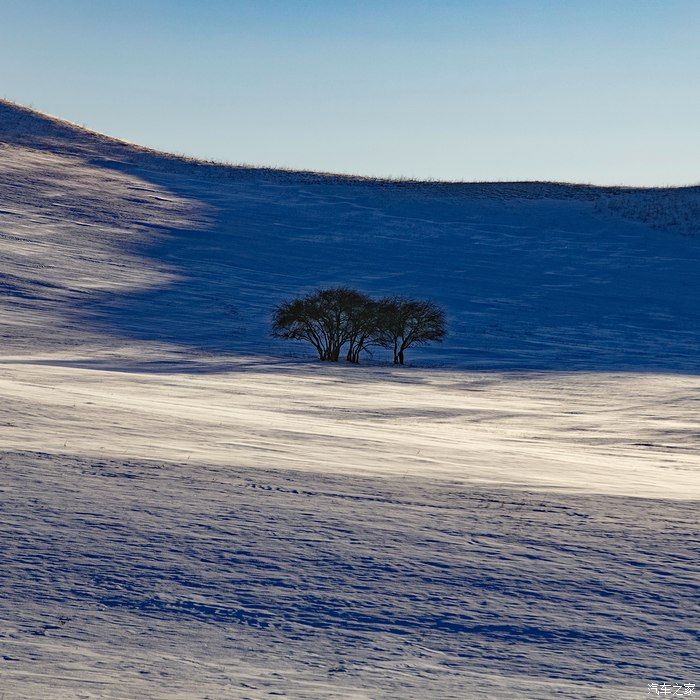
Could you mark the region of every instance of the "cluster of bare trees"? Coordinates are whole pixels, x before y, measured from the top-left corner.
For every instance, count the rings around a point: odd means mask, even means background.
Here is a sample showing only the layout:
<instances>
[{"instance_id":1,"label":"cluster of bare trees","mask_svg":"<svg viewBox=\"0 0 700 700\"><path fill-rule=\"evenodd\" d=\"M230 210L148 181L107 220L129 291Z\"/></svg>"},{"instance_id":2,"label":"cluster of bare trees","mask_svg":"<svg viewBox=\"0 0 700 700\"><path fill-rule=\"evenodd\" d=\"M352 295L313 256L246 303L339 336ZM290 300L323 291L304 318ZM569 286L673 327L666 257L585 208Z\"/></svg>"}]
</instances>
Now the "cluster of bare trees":
<instances>
[{"instance_id":1,"label":"cluster of bare trees","mask_svg":"<svg viewBox=\"0 0 700 700\"><path fill-rule=\"evenodd\" d=\"M432 302L395 296L376 300L356 290L344 286L317 290L303 297L283 302L275 309L273 319L273 335L278 338L306 341L314 347L322 361L338 361L344 348L346 361L359 364L361 352L371 354L371 347L379 346L393 350L394 364L404 364L405 351L412 346L424 344L433 341L441 341L445 335L445 312Z\"/></svg>"}]
</instances>

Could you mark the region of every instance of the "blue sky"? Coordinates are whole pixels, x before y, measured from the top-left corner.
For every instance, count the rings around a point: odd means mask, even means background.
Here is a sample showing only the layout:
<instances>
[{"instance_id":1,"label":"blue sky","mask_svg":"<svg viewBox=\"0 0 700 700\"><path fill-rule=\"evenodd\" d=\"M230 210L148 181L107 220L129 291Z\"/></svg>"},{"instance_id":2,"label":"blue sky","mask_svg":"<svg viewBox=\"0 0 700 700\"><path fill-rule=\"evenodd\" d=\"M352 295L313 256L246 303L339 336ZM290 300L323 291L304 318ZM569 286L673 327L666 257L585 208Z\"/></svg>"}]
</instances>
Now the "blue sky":
<instances>
[{"instance_id":1,"label":"blue sky","mask_svg":"<svg viewBox=\"0 0 700 700\"><path fill-rule=\"evenodd\" d=\"M112 135L165 150L227 161L368 174L462 180L552 179L601 183L682 184L700 182L700 5L697 0L483 0L288 1L147 0L2 0L0 31L0 95Z\"/></svg>"}]
</instances>

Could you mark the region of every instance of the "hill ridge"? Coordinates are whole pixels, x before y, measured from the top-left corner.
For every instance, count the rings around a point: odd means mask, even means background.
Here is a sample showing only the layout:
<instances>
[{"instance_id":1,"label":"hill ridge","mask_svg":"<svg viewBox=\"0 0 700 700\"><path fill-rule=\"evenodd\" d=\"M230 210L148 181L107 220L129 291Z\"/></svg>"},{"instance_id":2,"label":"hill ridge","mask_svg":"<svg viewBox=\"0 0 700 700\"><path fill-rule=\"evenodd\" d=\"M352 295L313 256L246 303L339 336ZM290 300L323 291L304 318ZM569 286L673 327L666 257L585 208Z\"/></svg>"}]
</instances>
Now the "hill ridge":
<instances>
[{"instance_id":1,"label":"hill ridge","mask_svg":"<svg viewBox=\"0 0 700 700\"><path fill-rule=\"evenodd\" d=\"M162 165L180 164L212 171L214 175L220 176L227 172L232 175L265 175L284 178L295 177L311 181L339 181L351 183L437 188L447 190L461 190L469 194L484 194L484 190L493 190L499 198L509 193L513 197L540 198L594 198L607 195L645 192L664 193L688 191L700 193L700 185L644 187L621 185L601 185L560 181L537 180L511 181L445 181L428 179L375 177L358 174L338 173L259 165L226 163L166 152L98 132L76 123L5 99L0 99L0 141L30 147L43 146L58 147L64 153L84 156L139 157L152 159L147 165L155 166L154 160ZM37 127L48 130L50 134L41 135L36 142L26 137L32 134L36 137ZM71 138L79 134L92 148ZM26 121L35 128L25 128Z\"/></svg>"}]
</instances>

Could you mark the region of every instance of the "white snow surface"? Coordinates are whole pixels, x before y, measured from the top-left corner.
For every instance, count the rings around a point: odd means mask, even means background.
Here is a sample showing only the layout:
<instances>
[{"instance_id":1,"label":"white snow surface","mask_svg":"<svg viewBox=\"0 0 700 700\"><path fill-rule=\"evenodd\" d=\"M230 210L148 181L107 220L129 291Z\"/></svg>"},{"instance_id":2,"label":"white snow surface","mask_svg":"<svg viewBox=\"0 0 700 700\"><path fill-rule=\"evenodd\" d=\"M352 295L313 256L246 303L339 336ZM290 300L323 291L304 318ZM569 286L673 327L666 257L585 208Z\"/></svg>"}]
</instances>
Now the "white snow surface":
<instances>
[{"instance_id":1,"label":"white snow surface","mask_svg":"<svg viewBox=\"0 0 700 700\"><path fill-rule=\"evenodd\" d=\"M602 188L552 183L412 183L205 164L120 142L0 100L0 698L641 698L650 682L698 683L698 545L700 365L700 189ZM430 297L446 307L450 334L444 344L410 352L410 367L393 368L381 350L359 367L316 363L306 349L269 338L269 312L279 300L322 284L348 283L373 294L402 293Z\"/></svg>"}]
</instances>

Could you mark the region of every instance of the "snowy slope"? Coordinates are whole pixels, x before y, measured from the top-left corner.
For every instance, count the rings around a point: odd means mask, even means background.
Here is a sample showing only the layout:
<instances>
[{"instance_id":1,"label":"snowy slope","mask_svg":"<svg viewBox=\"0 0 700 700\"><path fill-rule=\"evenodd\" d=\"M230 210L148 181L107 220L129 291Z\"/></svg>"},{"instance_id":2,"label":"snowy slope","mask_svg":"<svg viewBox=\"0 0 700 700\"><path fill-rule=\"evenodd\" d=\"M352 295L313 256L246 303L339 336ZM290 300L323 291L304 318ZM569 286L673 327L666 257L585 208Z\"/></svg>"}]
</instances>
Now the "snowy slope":
<instances>
[{"instance_id":1,"label":"snowy slope","mask_svg":"<svg viewBox=\"0 0 700 700\"><path fill-rule=\"evenodd\" d=\"M112 697L311 698L645 697L648 682L698 682L698 545L700 361L700 188L646 190L539 183L402 183L207 164L148 151L0 101L0 698ZM380 351L367 367L320 366L301 348L268 338L269 311L279 299L321 284L343 282L376 294L411 293L436 299L449 311L450 335L444 345L411 353L412 367L393 369Z\"/></svg>"},{"instance_id":2,"label":"snowy slope","mask_svg":"<svg viewBox=\"0 0 700 700\"><path fill-rule=\"evenodd\" d=\"M322 283L349 283L373 293L416 293L444 303L450 318L450 336L445 346L422 354L425 360L473 368L697 370L700 338L698 213L700 188L668 190L625 190L539 183L455 185L383 182L208 165L154 154L0 103L0 140L2 144L2 256L9 261L2 285L11 297L12 323L40 324L49 316L68 328L72 340L77 325L129 338L172 342L183 348L284 353L290 346L272 344L268 336L269 309L283 297ZM12 342L32 336L15 327Z\"/></svg>"}]
</instances>

